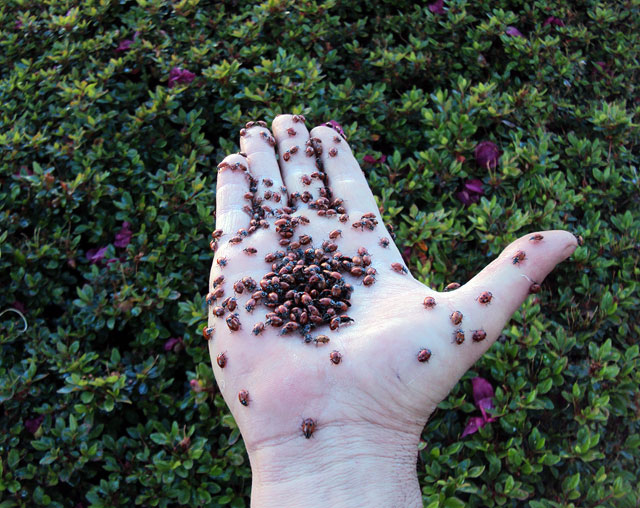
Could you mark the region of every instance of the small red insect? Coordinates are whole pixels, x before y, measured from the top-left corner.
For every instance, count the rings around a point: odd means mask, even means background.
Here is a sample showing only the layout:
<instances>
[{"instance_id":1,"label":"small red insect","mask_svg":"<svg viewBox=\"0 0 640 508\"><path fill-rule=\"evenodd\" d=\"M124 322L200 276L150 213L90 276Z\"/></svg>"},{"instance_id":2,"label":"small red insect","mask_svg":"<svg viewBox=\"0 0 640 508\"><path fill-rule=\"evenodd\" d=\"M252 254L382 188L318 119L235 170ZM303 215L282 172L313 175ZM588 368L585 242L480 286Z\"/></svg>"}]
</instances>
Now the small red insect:
<instances>
[{"instance_id":1,"label":"small red insect","mask_svg":"<svg viewBox=\"0 0 640 508\"><path fill-rule=\"evenodd\" d=\"M228 328L232 331L237 331L240 327L241 326L237 313L235 314L231 314L227 316L226 321Z\"/></svg>"},{"instance_id":2,"label":"small red insect","mask_svg":"<svg viewBox=\"0 0 640 508\"><path fill-rule=\"evenodd\" d=\"M337 156L338 152L336 148L334 147L332 147L329 151L329 156L333 157Z\"/></svg>"},{"instance_id":3,"label":"small red insect","mask_svg":"<svg viewBox=\"0 0 640 508\"><path fill-rule=\"evenodd\" d=\"M257 124L258 125L266 128L267 127L267 123L265 121L261 120L260 120L256 122Z\"/></svg>"},{"instance_id":4,"label":"small red insect","mask_svg":"<svg viewBox=\"0 0 640 508\"><path fill-rule=\"evenodd\" d=\"M248 255L253 255L257 253L257 249L253 247L248 247L242 250Z\"/></svg>"},{"instance_id":5,"label":"small red insect","mask_svg":"<svg viewBox=\"0 0 640 508\"><path fill-rule=\"evenodd\" d=\"M381 246L384 248L388 248L389 244L389 239L385 238L381 238L379 244Z\"/></svg>"},{"instance_id":6,"label":"small red insect","mask_svg":"<svg viewBox=\"0 0 640 508\"><path fill-rule=\"evenodd\" d=\"M233 244L237 244L241 242L242 242L243 239L242 236L233 236L229 241L229 243Z\"/></svg>"},{"instance_id":7,"label":"small red insect","mask_svg":"<svg viewBox=\"0 0 640 508\"><path fill-rule=\"evenodd\" d=\"M311 178L309 175L305 174L301 176L301 182L305 185L309 185L313 182L311 182Z\"/></svg>"},{"instance_id":8,"label":"small red insect","mask_svg":"<svg viewBox=\"0 0 640 508\"><path fill-rule=\"evenodd\" d=\"M218 247L218 244L217 240L214 239L210 241L210 247L211 251L216 252Z\"/></svg>"},{"instance_id":9,"label":"small red insect","mask_svg":"<svg viewBox=\"0 0 640 508\"><path fill-rule=\"evenodd\" d=\"M465 338L465 335L463 330L461 329L457 329L454 333L454 340L456 344L460 345L464 342Z\"/></svg>"},{"instance_id":10,"label":"small red insect","mask_svg":"<svg viewBox=\"0 0 640 508\"><path fill-rule=\"evenodd\" d=\"M526 257L526 253L525 255L524 251L518 251L514 257L512 259L513 264L515 265L521 263Z\"/></svg>"},{"instance_id":11,"label":"small red insect","mask_svg":"<svg viewBox=\"0 0 640 508\"><path fill-rule=\"evenodd\" d=\"M298 133L291 127L287 129L287 134L288 132L289 136L294 136Z\"/></svg>"},{"instance_id":12,"label":"small red insect","mask_svg":"<svg viewBox=\"0 0 640 508\"><path fill-rule=\"evenodd\" d=\"M203 336L205 340L210 340L216 328L212 327L207 326L209 325L204 325L202 332Z\"/></svg>"},{"instance_id":13,"label":"small red insect","mask_svg":"<svg viewBox=\"0 0 640 508\"><path fill-rule=\"evenodd\" d=\"M454 290L459 288L460 286L460 284L456 282L451 282L453 283L448 284L444 289L445 292Z\"/></svg>"},{"instance_id":14,"label":"small red insect","mask_svg":"<svg viewBox=\"0 0 640 508\"><path fill-rule=\"evenodd\" d=\"M399 273L405 274L409 272L408 271L402 264L396 262L391 264L391 268L395 271Z\"/></svg>"},{"instance_id":15,"label":"small red insect","mask_svg":"<svg viewBox=\"0 0 640 508\"><path fill-rule=\"evenodd\" d=\"M216 362L221 369L225 367L227 362L227 360L226 356L224 352L217 354Z\"/></svg>"},{"instance_id":16,"label":"small red insect","mask_svg":"<svg viewBox=\"0 0 640 508\"><path fill-rule=\"evenodd\" d=\"M483 341L486 337L486 333L484 330L480 329L481 330L474 330L472 336L472 340L475 342L479 342Z\"/></svg>"},{"instance_id":17,"label":"small red insect","mask_svg":"<svg viewBox=\"0 0 640 508\"><path fill-rule=\"evenodd\" d=\"M266 178L262 180L263 185L266 187L272 187L273 185L273 181L270 179L268 179Z\"/></svg>"},{"instance_id":18,"label":"small red insect","mask_svg":"<svg viewBox=\"0 0 640 508\"><path fill-rule=\"evenodd\" d=\"M223 234L223 230L221 229L217 229L213 231L211 235L213 239L219 239Z\"/></svg>"},{"instance_id":19,"label":"small red insect","mask_svg":"<svg viewBox=\"0 0 640 508\"><path fill-rule=\"evenodd\" d=\"M489 304L493 297L492 293L488 291L483 291L485 292L481 293L477 299L481 304Z\"/></svg>"},{"instance_id":20,"label":"small red insect","mask_svg":"<svg viewBox=\"0 0 640 508\"><path fill-rule=\"evenodd\" d=\"M342 234L342 231L340 230L334 230L329 233L329 238L331 239L335 239L340 236L341 238Z\"/></svg>"},{"instance_id":21,"label":"small red insect","mask_svg":"<svg viewBox=\"0 0 640 508\"><path fill-rule=\"evenodd\" d=\"M343 214L339 216L339 221L343 223L344 223L348 222L349 218L350 217L346 214Z\"/></svg>"},{"instance_id":22,"label":"small red insect","mask_svg":"<svg viewBox=\"0 0 640 508\"><path fill-rule=\"evenodd\" d=\"M252 298L248 300L245 306L245 310L250 313L253 311L257 302L254 298Z\"/></svg>"},{"instance_id":23,"label":"small red insect","mask_svg":"<svg viewBox=\"0 0 640 508\"><path fill-rule=\"evenodd\" d=\"M339 143L341 142L341 138L339 136L335 136L333 139L333 140L335 143Z\"/></svg>"},{"instance_id":24,"label":"small red insect","mask_svg":"<svg viewBox=\"0 0 640 508\"><path fill-rule=\"evenodd\" d=\"M213 286L214 288L223 283L224 279L225 279L224 275L219 275L213 282Z\"/></svg>"},{"instance_id":25,"label":"small red insect","mask_svg":"<svg viewBox=\"0 0 640 508\"><path fill-rule=\"evenodd\" d=\"M299 148L296 144L295 146L292 146L289 150L290 153L293 154L298 153L296 152L300 149Z\"/></svg>"},{"instance_id":26,"label":"small red insect","mask_svg":"<svg viewBox=\"0 0 640 508\"><path fill-rule=\"evenodd\" d=\"M363 282L364 285L367 286L373 285L375 282L375 277L371 275L369 275L364 277Z\"/></svg>"},{"instance_id":27,"label":"small red insect","mask_svg":"<svg viewBox=\"0 0 640 508\"><path fill-rule=\"evenodd\" d=\"M461 322L463 318L463 314L459 311L454 311L450 316L451 320L454 325L459 325Z\"/></svg>"},{"instance_id":28,"label":"small red insect","mask_svg":"<svg viewBox=\"0 0 640 508\"><path fill-rule=\"evenodd\" d=\"M578 245L581 246L585 245L584 244L584 241L582 236L580 235L573 235L576 237Z\"/></svg>"},{"instance_id":29,"label":"small red insect","mask_svg":"<svg viewBox=\"0 0 640 508\"><path fill-rule=\"evenodd\" d=\"M264 323L262 322L257 322L252 331L256 336L260 334L264 331Z\"/></svg>"},{"instance_id":30,"label":"small red insect","mask_svg":"<svg viewBox=\"0 0 640 508\"><path fill-rule=\"evenodd\" d=\"M341 361L342 356L340 352L336 350L335 350L330 353L330 359L333 364L339 364Z\"/></svg>"},{"instance_id":31,"label":"small red insect","mask_svg":"<svg viewBox=\"0 0 640 508\"><path fill-rule=\"evenodd\" d=\"M423 304L425 307L430 309L436 306L436 301L434 297L429 296L424 299Z\"/></svg>"},{"instance_id":32,"label":"small red insect","mask_svg":"<svg viewBox=\"0 0 640 508\"><path fill-rule=\"evenodd\" d=\"M305 438L309 439L313 433L316 427L316 423L313 419L309 418L303 420L301 427L303 434Z\"/></svg>"},{"instance_id":33,"label":"small red insect","mask_svg":"<svg viewBox=\"0 0 640 508\"><path fill-rule=\"evenodd\" d=\"M283 153L282 157L284 161L289 161L290 157L290 155L289 151L287 151Z\"/></svg>"},{"instance_id":34,"label":"small red insect","mask_svg":"<svg viewBox=\"0 0 640 508\"><path fill-rule=\"evenodd\" d=\"M357 252L359 256L365 256L369 254L367 250L364 246L360 246L362 247L359 247Z\"/></svg>"},{"instance_id":35,"label":"small red insect","mask_svg":"<svg viewBox=\"0 0 640 508\"><path fill-rule=\"evenodd\" d=\"M213 314L217 317L221 317L224 315L225 311L225 309L221 306L215 306L212 310Z\"/></svg>"},{"instance_id":36,"label":"small red insect","mask_svg":"<svg viewBox=\"0 0 640 508\"><path fill-rule=\"evenodd\" d=\"M422 348L418 353L417 357L418 361L422 362L426 362L431 358L432 354L430 350L425 348Z\"/></svg>"},{"instance_id":37,"label":"small red insect","mask_svg":"<svg viewBox=\"0 0 640 508\"><path fill-rule=\"evenodd\" d=\"M239 280L235 282L233 286L234 290L237 294L242 294L245 288L245 287L242 281L240 280Z\"/></svg>"},{"instance_id":38,"label":"small red insect","mask_svg":"<svg viewBox=\"0 0 640 508\"><path fill-rule=\"evenodd\" d=\"M529 289L529 293L534 294L540 292L541 288L540 284L535 283L531 285Z\"/></svg>"},{"instance_id":39,"label":"small red insect","mask_svg":"<svg viewBox=\"0 0 640 508\"><path fill-rule=\"evenodd\" d=\"M237 307L237 300L233 297L228 297L223 301L221 307L226 308L229 312L233 312Z\"/></svg>"},{"instance_id":40,"label":"small red insect","mask_svg":"<svg viewBox=\"0 0 640 508\"><path fill-rule=\"evenodd\" d=\"M240 133L239 131L240 136L245 136L246 134L246 130L247 129L244 128L240 129Z\"/></svg>"},{"instance_id":41,"label":"small red insect","mask_svg":"<svg viewBox=\"0 0 640 508\"><path fill-rule=\"evenodd\" d=\"M247 390L241 390L238 395L238 398L240 402L243 406L248 406L249 402L249 394Z\"/></svg>"},{"instance_id":42,"label":"small red insect","mask_svg":"<svg viewBox=\"0 0 640 508\"><path fill-rule=\"evenodd\" d=\"M540 242L544 238L543 235L539 234L535 234L529 238L529 240L536 243Z\"/></svg>"}]
</instances>

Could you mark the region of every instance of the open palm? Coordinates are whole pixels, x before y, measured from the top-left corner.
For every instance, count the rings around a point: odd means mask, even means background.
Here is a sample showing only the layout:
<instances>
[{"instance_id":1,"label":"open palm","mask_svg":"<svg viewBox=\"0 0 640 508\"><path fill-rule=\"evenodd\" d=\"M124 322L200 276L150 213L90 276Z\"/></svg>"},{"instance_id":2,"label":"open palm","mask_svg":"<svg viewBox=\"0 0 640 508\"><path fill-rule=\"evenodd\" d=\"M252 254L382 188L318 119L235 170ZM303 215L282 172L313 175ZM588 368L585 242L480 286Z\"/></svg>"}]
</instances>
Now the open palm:
<instances>
[{"instance_id":1,"label":"open palm","mask_svg":"<svg viewBox=\"0 0 640 508\"><path fill-rule=\"evenodd\" d=\"M385 226L365 178L345 139L331 127L318 126L309 133L301 116L280 115L272 123L273 136L264 122L247 124L240 137L242 153L227 156L219 167L217 194L215 257L210 276L209 346L214 372L222 393L239 426L252 461L257 456L274 452L294 455L342 441L346 435L368 436L371 440L397 441L414 450L427 418L464 373L495 341L504 325L527 295L533 283L539 282L577 247L576 237L565 231L532 232L507 246L502 254L467 284L448 292L435 292L412 277ZM292 303L287 310L299 307L291 333L282 334L282 329L291 318L288 313L270 321L264 316L278 308L263 306L273 288L259 295L261 282L279 259L267 263L264 256L281 251L285 254L297 249L314 248L332 258L337 251L350 260L340 275L352 288L349 310L332 312L326 320L340 326L333 330L326 324L301 331L309 321L308 305ZM243 288L234 283L248 277L256 282L257 288ZM265 323L264 332L253 334L256 323ZM286 291L294 289L286 285L279 295L278 307ZM294 235L282 234L292 222ZM328 343L315 340L326 335ZM338 318L345 314L354 321Z\"/></svg>"}]
</instances>

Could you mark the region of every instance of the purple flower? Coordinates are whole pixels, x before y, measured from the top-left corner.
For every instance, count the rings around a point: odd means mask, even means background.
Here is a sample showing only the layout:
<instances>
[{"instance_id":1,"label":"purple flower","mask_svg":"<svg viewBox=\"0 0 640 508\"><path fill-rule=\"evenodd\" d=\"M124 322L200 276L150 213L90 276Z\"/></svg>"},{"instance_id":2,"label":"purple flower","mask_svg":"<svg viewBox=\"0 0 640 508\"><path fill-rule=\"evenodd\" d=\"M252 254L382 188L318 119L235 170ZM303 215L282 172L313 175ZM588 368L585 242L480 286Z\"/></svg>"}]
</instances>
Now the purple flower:
<instances>
[{"instance_id":1,"label":"purple flower","mask_svg":"<svg viewBox=\"0 0 640 508\"><path fill-rule=\"evenodd\" d=\"M121 52L129 50L131 46L139 34L138 30L134 34L133 39L126 39L120 42L120 43L118 47L115 51L117 52Z\"/></svg>"},{"instance_id":2,"label":"purple flower","mask_svg":"<svg viewBox=\"0 0 640 508\"><path fill-rule=\"evenodd\" d=\"M177 84L188 84L192 82L195 77L195 74L187 70L182 69L177 67L175 67L170 71L170 75L168 85L170 89Z\"/></svg>"},{"instance_id":3,"label":"purple flower","mask_svg":"<svg viewBox=\"0 0 640 508\"><path fill-rule=\"evenodd\" d=\"M334 120L330 120L330 121L323 124L325 126L330 127L337 131L345 140L347 139L345 134L340 124Z\"/></svg>"},{"instance_id":4,"label":"purple flower","mask_svg":"<svg viewBox=\"0 0 640 508\"><path fill-rule=\"evenodd\" d=\"M482 185L482 181L477 179L473 179L471 180L467 180L464 185L462 190L456 193L456 197L465 205L469 205L475 203L479 201L481 196L484 194Z\"/></svg>"},{"instance_id":5,"label":"purple flower","mask_svg":"<svg viewBox=\"0 0 640 508\"><path fill-rule=\"evenodd\" d=\"M124 248L131 242L132 232L130 229L130 223L126 221L122 225L121 229L116 235L116 239L114 243L115 247Z\"/></svg>"},{"instance_id":6,"label":"purple flower","mask_svg":"<svg viewBox=\"0 0 640 508\"><path fill-rule=\"evenodd\" d=\"M101 261L105 256L107 248L106 246L95 249L91 249L86 252L87 259L92 263L90 264L95 264Z\"/></svg>"},{"instance_id":7,"label":"purple flower","mask_svg":"<svg viewBox=\"0 0 640 508\"><path fill-rule=\"evenodd\" d=\"M176 338L170 338L165 342L164 346L164 350L168 352L172 350L175 354L184 348L183 339L180 337Z\"/></svg>"},{"instance_id":8,"label":"purple flower","mask_svg":"<svg viewBox=\"0 0 640 508\"><path fill-rule=\"evenodd\" d=\"M365 155L363 159L366 163L372 164L383 163L386 161L386 156L384 155L377 159L370 155Z\"/></svg>"},{"instance_id":9,"label":"purple flower","mask_svg":"<svg viewBox=\"0 0 640 508\"><path fill-rule=\"evenodd\" d=\"M562 27L566 25L565 24L562 20L558 18L553 16L549 16L545 21L543 24L543 27L549 25L554 25Z\"/></svg>"},{"instance_id":10,"label":"purple flower","mask_svg":"<svg viewBox=\"0 0 640 508\"><path fill-rule=\"evenodd\" d=\"M427 6L432 13L437 14L443 14L445 13L444 8L444 0L438 0L434 3Z\"/></svg>"},{"instance_id":11,"label":"purple flower","mask_svg":"<svg viewBox=\"0 0 640 508\"><path fill-rule=\"evenodd\" d=\"M33 434L35 434L41 425L44 419L44 415L42 415L30 420L26 420L25 422L25 426L27 430Z\"/></svg>"},{"instance_id":12,"label":"purple flower","mask_svg":"<svg viewBox=\"0 0 640 508\"><path fill-rule=\"evenodd\" d=\"M486 410L494 407L493 403L494 391L489 381L481 377L472 378L473 393L475 404L482 413L482 417L471 417L461 437L475 433L478 429L483 427L487 423L495 422L497 418L489 417Z\"/></svg>"},{"instance_id":13,"label":"purple flower","mask_svg":"<svg viewBox=\"0 0 640 508\"><path fill-rule=\"evenodd\" d=\"M506 34L515 37L524 37L522 33L515 27L511 26L508 26L506 30Z\"/></svg>"},{"instance_id":14,"label":"purple flower","mask_svg":"<svg viewBox=\"0 0 640 508\"><path fill-rule=\"evenodd\" d=\"M21 20L17 20L15 24L16 28L19 29L23 27L23 24Z\"/></svg>"},{"instance_id":15,"label":"purple flower","mask_svg":"<svg viewBox=\"0 0 640 508\"><path fill-rule=\"evenodd\" d=\"M481 167L486 169L489 168L494 169L498 165L498 161L500 156L500 152L496 144L490 141L481 141L476 147L474 152L477 164Z\"/></svg>"}]
</instances>

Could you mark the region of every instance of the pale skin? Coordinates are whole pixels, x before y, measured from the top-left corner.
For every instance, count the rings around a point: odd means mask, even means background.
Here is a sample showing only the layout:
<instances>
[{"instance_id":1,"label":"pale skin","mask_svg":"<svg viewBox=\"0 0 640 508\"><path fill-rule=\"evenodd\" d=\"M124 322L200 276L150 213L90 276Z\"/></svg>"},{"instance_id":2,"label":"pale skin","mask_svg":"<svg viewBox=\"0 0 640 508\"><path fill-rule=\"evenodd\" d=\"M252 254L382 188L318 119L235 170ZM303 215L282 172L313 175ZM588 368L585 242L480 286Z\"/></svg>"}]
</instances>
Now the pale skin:
<instances>
[{"instance_id":1,"label":"pale skin","mask_svg":"<svg viewBox=\"0 0 640 508\"><path fill-rule=\"evenodd\" d=\"M237 298L240 329L231 332L223 317L215 317L209 306L209 326L213 329L208 342L215 378L243 436L252 467L251 507L422 507L422 499L416 471L417 448L422 431L430 415L468 369L491 347L508 320L528 296L532 282L541 282L556 265L570 256L577 246L576 236L564 230L534 231L509 244L498 257L470 281L452 292L435 292L408 274L392 270L392 263L406 265L385 226L365 176L345 140L331 127L317 126L309 132L304 122L288 114L275 117L271 129L258 125L245 129L240 138L241 154L227 155L217 181L216 228L223 231L212 265L209 292L215 279L224 274L224 295L214 306L230 295ZM341 224L337 217L321 217L300 200L293 216L307 216L309 224L297 226L295 237L306 233L313 238L313 247L319 247L332 230L340 229L343 235L335 240L341 252L352 257L360 246L367 248L377 272L374 285L364 286L361 277L343 276L354 288L348 315L355 320L331 332L326 324L311 331L314 337L322 333L330 338L329 344L305 343L299 332L280 336L281 327L266 326L261 335L253 335L252 329L271 310L259 305L249 314L245 309L249 293L234 294L233 283L247 275L259 282L272 266L264 260L266 254L282 249L271 216L269 229L259 229L236 245L229 242L240 228L248 229L250 217L244 210L250 175L258 182L256 196L285 187L289 195L309 191L316 200L321 184L317 178L305 186L301 177L318 171L314 157L304 153L309 137L321 139L323 149L320 158L334 197L342 198L350 221ZM379 222L373 231L351 227L366 212L373 212ZM307 440L300 424L309 417L315 421L314 433ZM418 361L417 354L426 347L432 354L427 362ZM471 338L474 330L486 331L486 338L478 343ZM462 323L454 326L450 316L455 310L463 314ZM453 338L455 330L463 329L466 339L459 345ZM490 303L482 304L478 298L485 290L493 294ZM263 201L274 210L286 205L286 196L281 202ZM331 362L330 353L336 349L342 356L339 365ZM435 308L426 308L423 302L428 295L436 300ZM240 390L249 392L246 407L239 400ZM285 161L282 155L293 146L300 148ZM216 359L223 352L227 363L220 369ZM513 258L521 250L526 258L514 265ZM249 246L258 250L253 256L242 251ZM229 262L223 268L216 261L224 256ZM389 247L380 246L380 238L389 238ZM266 187L263 179L273 180L273 187ZM232 169L237 162L247 169ZM531 240L536 233L544 238Z\"/></svg>"}]
</instances>

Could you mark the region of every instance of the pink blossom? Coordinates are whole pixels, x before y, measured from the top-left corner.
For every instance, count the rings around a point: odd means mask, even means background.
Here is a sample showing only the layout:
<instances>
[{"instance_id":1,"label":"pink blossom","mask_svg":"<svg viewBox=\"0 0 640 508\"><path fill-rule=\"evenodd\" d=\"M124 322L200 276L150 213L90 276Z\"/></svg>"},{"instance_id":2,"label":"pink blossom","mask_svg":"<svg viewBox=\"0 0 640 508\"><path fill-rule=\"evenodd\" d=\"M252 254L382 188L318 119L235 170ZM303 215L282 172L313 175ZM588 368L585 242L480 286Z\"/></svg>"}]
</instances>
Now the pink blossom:
<instances>
[{"instance_id":1,"label":"pink blossom","mask_svg":"<svg viewBox=\"0 0 640 508\"><path fill-rule=\"evenodd\" d=\"M469 205L475 203L479 201L481 196L484 194L483 190L482 181L477 179L474 179L466 181L461 191L456 192L456 197L465 205Z\"/></svg>"},{"instance_id":2,"label":"pink blossom","mask_svg":"<svg viewBox=\"0 0 640 508\"><path fill-rule=\"evenodd\" d=\"M381 155L381 157L379 158L374 158L373 156L369 155L365 155L363 159L364 162L371 164L384 163L386 160L386 155Z\"/></svg>"},{"instance_id":3,"label":"pink blossom","mask_svg":"<svg viewBox=\"0 0 640 508\"><path fill-rule=\"evenodd\" d=\"M511 26L508 26L506 30L506 34L515 37L524 37L522 33L515 27Z\"/></svg>"},{"instance_id":4,"label":"pink blossom","mask_svg":"<svg viewBox=\"0 0 640 508\"><path fill-rule=\"evenodd\" d=\"M491 141L481 141L476 147L474 153L477 164L481 167L486 169L489 168L494 169L498 165L500 154L501 153L496 144Z\"/></svg>"},{"instance_id":5,"label":"pink blossom","mask_svg":"<svg viewBox=\"0 0 640 508\"><path fill-rule=\"evenodd\" d=\"M565 25L565 23L560 19L554 16L549 16L545 21L543 24L543 27L549 25L554 25L562 27L566 26Z\"/></svg>"},{"instance_id":6,"label":"pink blossom","mask_svg":"<svg viewBox=\"0 0 640 508\"><path fill-rule=\"evenodd\" d=\"M493 388L488 380L480 377L477 377L472 380L473 395L475 404L482 413L482 417L471 417L461 437L474 433L488 423L496 421L496 418L488 416L486 410L494 408L493 402L494 392Z\"/></svg>"},{"instance_id":7,"label":"pink blossom","mask_svg":"<svg viewBox=\"0 0 640 508\"><path fill-rule=\"evenodd\" d=\"M164 346L164 350L168 352L172 350L175 354L184 348L184 343L182 337L174 338L170 338L165 342Z\"/></svg>"},{"instance_id":8,"label":"pink blossom","mask_svg":"<svg viewBox=\"0 0 640 508\"><path fill-rule=\"evenodd\" d=\"M25 427L30 433L35 434L41 425L44 419L44 415L41 415L33 419L27 420L25 422Z\"/></svg>"},{"instance_id":9,"label":"pink blossom","mask_svg":"<svg viewBox=\"0 0 640 508\"><path fill-rule=\"evenodd\" d=\"M124 221L120 230L116 235L116 239L114 243L115 247L124 248L131 242L132 232L130 229L130 222Z\"/></svg>"},{"instance_id":10,"label":"pink blossom","mask_svg":"<svg viewBox=\"0 0 640 508\"><path fill-rule=\"evenodd\" d=\"M188 84L192 82L195 77L195 74L187 70L182 69L177 67L175 67L170 71L170 75L168 84L169 88L173 87L177 84Z\"/></svg>"},{"instance_id":11,"label":"pink blossom","mask_svg":"<svg viewBox=\"0 0 640 508\"><path fill-rule=\"evenodd\" d=\"M322 125L329 127L330 127L337 131L345 140L347 139L345 134L341 126L338 122L334 120L331 120L327 122Z\"/></svg>"},{"instance_id":12,"label":"pink blossom","mask_svg":"<svg viewBox=\"0 0 640 508\"><path fill-rule=\"evenodd\" d=\"M200 393L205 390L204 389L203 385L201 384L199 380L195 379L190 380L190 385L192 389L195 393Z\"/></svg>"},{"instance_id":13,"label":"pink blossom","mask_svg":"<svg viewBox=\"0 0 640 508\"><path fill-rule=\"evenodd\" d=\"M95 264L103 260L108 247L104 246L106 247L101 247L96 249L92 249L88 250L86 254L87 258L91 263L91 264Z\"/></svg>"},{"instance_id":14,"label":"pink blossom","mask_svg":"<svg viewBox=\"0 0 640 508\"><path fill-rule=\"evenodd\" d=\"M138 30L134 34L133 39L126 39L120 42L120 43L118 47L115 51L117 52L121 52L129 50L131 46L139 34Z\"/></svg>"},{"instance_id":15,"label":"pink blossom","mask_svg":"<svg viewBox=\"0 0 640 508\"><path fill-rule=\"evenodd\" d=\"M445 13L444 8L444 0L438 0L434 3L427 6L432 13L437 14L443 14Z\"/></svg>"}]
</instances>

